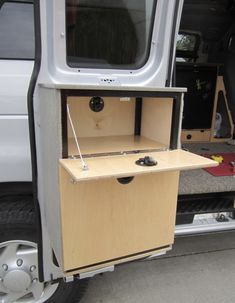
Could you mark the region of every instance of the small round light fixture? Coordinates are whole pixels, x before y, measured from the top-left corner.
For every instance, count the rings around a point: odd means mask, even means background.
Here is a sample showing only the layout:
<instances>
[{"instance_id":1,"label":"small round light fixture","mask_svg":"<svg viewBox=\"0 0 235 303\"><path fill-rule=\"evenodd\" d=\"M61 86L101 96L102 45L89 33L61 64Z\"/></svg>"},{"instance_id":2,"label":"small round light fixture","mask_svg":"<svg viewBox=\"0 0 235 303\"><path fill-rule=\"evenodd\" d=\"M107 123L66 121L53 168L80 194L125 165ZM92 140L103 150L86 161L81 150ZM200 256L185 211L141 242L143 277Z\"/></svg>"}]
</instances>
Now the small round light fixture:
<instances>
[{"instance_id":1,"label":"small round light fixture","mask_svg":"<svg viewBox=\"0 0 235 303\"><path fill-rule=\"evenodd\" d=\"M89 103L90 109L95 112L99 112L103 110L104 106L104 101L101 97L95 96L96 97L92 97Z\"/></svg>"}]
</instances>

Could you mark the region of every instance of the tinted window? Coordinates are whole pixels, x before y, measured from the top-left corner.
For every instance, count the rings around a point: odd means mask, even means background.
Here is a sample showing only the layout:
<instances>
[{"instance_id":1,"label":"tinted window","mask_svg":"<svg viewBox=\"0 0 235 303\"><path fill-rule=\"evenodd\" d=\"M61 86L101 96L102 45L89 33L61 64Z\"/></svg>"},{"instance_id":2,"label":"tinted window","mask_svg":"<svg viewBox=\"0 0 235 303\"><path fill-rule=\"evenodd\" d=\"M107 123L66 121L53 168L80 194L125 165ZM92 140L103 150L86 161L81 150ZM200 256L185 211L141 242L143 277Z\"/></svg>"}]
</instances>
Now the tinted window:
<instances>
[{"instance_id":1,"label":"tinted window","mask_svg":"<svg viewBox=\"0 0 235 303\"><path fill-rule=\"evenodd\" d=\"M0 59L34 59L34 33L33 8L33 4L29 3L11 2L5 2L1 8L0 13Z\"/></svg>"},{"instance_id":2,"label":"tinted window","mask_svg":"<svg viewBox=\"0 0 235 303\"><path fill-rule=\"evenodd\" d=\"M145 64L149 56L154 17L156 4L156 0L66 0L67 43L67 61L70 66L102 68L137 68Z\"/></svg>"}]
</instances>

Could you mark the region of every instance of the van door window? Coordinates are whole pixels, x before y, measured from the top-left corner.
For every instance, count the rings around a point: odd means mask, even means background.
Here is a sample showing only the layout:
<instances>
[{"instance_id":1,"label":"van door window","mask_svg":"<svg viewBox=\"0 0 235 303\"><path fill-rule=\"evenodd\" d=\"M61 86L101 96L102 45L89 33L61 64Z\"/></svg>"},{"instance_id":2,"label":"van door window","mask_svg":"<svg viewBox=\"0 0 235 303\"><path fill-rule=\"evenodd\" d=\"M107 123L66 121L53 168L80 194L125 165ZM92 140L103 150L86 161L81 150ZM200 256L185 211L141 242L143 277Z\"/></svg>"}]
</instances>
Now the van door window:
<instances>
[{"instance_id":1,"label":"van door window","mask_svg":"<svg viewBox=\"0 0 235 303\"><path fill-rule=\"evenodd\" d=\"M33 3L19 2L10 2L5 2L1 7L0 12L0 59L33 60L34 58L34 24Z\"/></svg>"},{"instance_id":2,"label":"van door window","mask_svg":"<svg viewBox=\"0 0 235 303\"><path fill-rule=\"evenodd\" d=\"M67 61L69 66L76 67L107 68L123 68L136 69L144 65L148 59L149 55L152 35L154 17L157 0L66 0L67 39Z\"/></svg>"}]
</instances>

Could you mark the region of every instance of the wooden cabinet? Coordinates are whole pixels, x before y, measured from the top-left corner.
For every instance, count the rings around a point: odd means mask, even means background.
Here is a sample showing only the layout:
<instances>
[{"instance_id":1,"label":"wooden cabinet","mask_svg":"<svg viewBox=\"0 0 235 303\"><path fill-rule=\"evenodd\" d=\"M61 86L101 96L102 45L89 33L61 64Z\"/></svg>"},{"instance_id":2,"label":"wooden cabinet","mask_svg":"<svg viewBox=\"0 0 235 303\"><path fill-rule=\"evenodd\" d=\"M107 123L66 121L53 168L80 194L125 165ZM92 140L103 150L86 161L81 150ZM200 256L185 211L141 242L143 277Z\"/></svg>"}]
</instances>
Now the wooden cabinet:
<instances>
[{"instance_id":1,"label":"wooden cabinet","mask_svg":"<svg viewBox=\"0 0 235 303\"><path fill-rule=\"evenodd\" d=\"M65 274L78 273L153 255L160 251L169 249L173 243L179 176L180 170L197 168L207 166L214 166L215 162L179 149L179 144L181 117L181 94L176 92L167 93L154 91L148 92L139 92L131 91L106 91L92 92L66 91L62 93L62 140L63 158L59 160L60 176L60 199L63 270ZM80 157L66 113L67 103L70 112L80 149L88 169L83 169ZM138 159L146 156L153 158L158 163L153 166L137 165ZM94 112L91 105L93 95L97 98L98 94L102 101L102 109Z\"/></svg>"}]
</instances>

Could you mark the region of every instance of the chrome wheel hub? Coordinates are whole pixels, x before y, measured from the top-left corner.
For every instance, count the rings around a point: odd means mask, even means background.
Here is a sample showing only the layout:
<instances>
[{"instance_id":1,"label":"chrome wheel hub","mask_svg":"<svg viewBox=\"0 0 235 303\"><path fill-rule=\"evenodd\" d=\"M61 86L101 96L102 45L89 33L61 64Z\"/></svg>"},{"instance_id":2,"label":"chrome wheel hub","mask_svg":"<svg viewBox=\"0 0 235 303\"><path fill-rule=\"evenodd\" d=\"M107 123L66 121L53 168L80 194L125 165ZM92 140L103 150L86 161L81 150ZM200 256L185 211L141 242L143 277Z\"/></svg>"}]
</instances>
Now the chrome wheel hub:
<instances>
[{"instance_id":1,"label":"chrome wheel hub","mask_svg":"<svg viewBox=\"0 0 235 303\"><path fill-rule=\"evenodd\" d=\"M26 241L9 241L0 244L0 303L42 303L48 300L53 295L59 284L41 283L39 282L37 261L37 246L35 243Z\"/></svg>"},{"instance_id":2,"label":"chrome wheel hub","mask_svg":"<svg viewBox=\"0 0 235 303\"><path fill-rule=\"evenodd\" d=\"M3 280L3 286L7 291L17 293L21 292L25 292L30 288L32 281L31 283L31 278L29 274L26 272L22 270L13 270L8 273L5 276Z\"/></svg>"}]
</instances>

